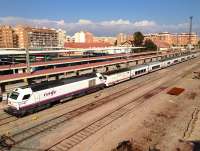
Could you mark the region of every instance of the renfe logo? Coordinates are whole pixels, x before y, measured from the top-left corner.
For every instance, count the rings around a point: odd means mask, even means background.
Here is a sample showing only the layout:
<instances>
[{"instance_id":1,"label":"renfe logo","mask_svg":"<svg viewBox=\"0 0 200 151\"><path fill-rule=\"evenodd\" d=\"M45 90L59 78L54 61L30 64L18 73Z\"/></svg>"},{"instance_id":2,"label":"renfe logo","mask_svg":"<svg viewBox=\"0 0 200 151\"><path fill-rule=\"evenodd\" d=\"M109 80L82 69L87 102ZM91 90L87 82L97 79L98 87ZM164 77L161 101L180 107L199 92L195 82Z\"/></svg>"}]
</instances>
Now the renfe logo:
<instances>
[{"instance_id":1,"label":"renfe logo","mask_svg":"<svg viewBox=\"0 0 200 151\"><path fill-rule=\"evenodd\" d=\"M44 96L53 96L56 92L57 91L53 90L52 91L44 93Z\"/></svg>"}]
</instances>

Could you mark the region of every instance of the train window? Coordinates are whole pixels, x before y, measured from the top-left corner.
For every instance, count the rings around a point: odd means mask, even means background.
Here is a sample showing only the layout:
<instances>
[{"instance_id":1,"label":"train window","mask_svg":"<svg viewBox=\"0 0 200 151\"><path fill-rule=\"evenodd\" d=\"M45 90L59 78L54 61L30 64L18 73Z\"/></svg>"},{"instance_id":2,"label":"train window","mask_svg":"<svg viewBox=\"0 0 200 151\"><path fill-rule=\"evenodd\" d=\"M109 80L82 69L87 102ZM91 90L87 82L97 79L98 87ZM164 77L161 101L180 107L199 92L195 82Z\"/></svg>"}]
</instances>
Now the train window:
<instances>
[{"instance_id":1,"label":"train window","mask_svg":"<svg viewBox=\"0 0 200 151\"><path fill-rule=\"evenodd\" d=\"M10 96L11 99L17 100L17 99L19 95L20 94L16 92L12 92L12 94Z\"/></svg>"},{"instance_id":2,"label":"train window","mask_svg":"<svg viewBox=\"0 0 200 151\"><path fill-rule=\"evenodd\" d=\"M146 72L146 69L144 69L143 68L142 73Z\"/></svg>"},{"instance_id":3,"label":"train window","mask_svg":"<svg viewBox=\"0 0 200 151\"><path fill-rule=\"evenodd\" d=\"M141 69L143 70L136 71L135 74L136 75L146 72L146 69Z\"/></svg>"},{"instance_id":4,"label":"train window","mask_svg":"<svg viewBox=\"0 0 200 151\"><path fill-rule=\"evenodd\" d=\"M152 70L160 68L160 65L156 65L158 66L154 66L153 65Z\"/></svg>"},{"instance_id":5,"label":"train window","mask_svg":"<svg viewBox=\"0 0 200 151\"><path fill-rule=\"evenodd\" d=\"M26 95L25 94L22 100L26 100L30 98L30 94Z\"/></svg>"}]
</instances>

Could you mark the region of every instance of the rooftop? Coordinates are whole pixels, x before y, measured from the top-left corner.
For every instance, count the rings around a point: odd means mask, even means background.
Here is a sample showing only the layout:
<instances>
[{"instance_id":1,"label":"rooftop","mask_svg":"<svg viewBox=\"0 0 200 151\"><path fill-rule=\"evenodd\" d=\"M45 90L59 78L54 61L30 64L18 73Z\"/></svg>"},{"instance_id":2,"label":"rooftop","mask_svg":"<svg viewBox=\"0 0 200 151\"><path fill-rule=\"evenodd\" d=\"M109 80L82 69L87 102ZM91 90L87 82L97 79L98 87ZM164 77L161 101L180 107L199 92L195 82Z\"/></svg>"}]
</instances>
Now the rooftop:
<instances>
[{"instance_id":1,"label":"rooftop","mask_svg":"<svg viewBox=\"0 0 200 151\"><path fill-rule=\"evenodd\" d=\"M64 47L67 48L102 48L112 46L111 44L107 43L65 43Z\"/></svg>"}]
</instances>

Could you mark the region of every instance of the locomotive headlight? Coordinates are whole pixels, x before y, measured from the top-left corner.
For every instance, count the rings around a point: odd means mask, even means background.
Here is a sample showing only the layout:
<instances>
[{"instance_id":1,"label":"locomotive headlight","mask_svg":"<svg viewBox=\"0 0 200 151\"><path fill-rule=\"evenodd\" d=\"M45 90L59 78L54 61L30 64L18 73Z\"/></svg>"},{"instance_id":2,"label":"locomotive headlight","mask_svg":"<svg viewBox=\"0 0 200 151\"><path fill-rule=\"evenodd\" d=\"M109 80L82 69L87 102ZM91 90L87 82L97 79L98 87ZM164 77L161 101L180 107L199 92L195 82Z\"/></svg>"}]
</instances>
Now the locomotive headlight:
<instances>
[{"instance_id":1,"label":"locomotive headlight","mask_svg":"<svg viewBox=\"0 0 200 151\"><path fill-rule=\"evenodd\" d=\"M18 103L15 103L11 105L16 108L18 111L19 109L19 104Z\"/></svg>"},{"instance_id":2,"label":"locomotive headlight","mask_svg":"<svg viewBox=\"0 0 200 151\"><path fill-rule=\"evenodd\" d=\"M11 105L11 101L9 99L8 101L8 105Z\"/></svg>"},{"instance_id":3,"label":"locomotive headlight","mask_svg":"<svg viewBox=\"0 0 200 151\"><path fill-rule=\"evenodd\" d=\"M16 106L17 110L19 110L19 105L17 103Z\"/></svg>"}]
</instances>

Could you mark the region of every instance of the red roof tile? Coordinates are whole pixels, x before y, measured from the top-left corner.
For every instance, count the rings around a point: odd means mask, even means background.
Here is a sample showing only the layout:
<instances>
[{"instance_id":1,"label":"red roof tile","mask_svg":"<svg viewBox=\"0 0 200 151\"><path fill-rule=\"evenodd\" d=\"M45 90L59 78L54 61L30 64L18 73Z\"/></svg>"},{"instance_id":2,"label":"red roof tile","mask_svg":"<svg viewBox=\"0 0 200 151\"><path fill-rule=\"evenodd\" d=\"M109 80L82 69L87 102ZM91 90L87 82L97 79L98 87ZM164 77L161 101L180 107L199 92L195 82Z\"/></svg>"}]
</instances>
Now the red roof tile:
<instances>
[{"instance_id":1,"label":"red roof tile","mask_svg":"<svg viewBox=\"0 0 200 151\"><path fill-rule=\"evenodd\" d=\"M165 42L158 40L154 40L153 42L158 46L156 47L163 48L170 48L170 44L169 44L166 42Z\"/></svg>"},{"instance_id":2,"label":"red roof tile","mask_svg":"<svg viewBox=\"0 0 200 151\"><path fill-rule=\"evenodd\" d=\"M64 47L67 48L102 48L112 46L111 44L107 43L65 43Z\"/></svg>"}]
</instances>

